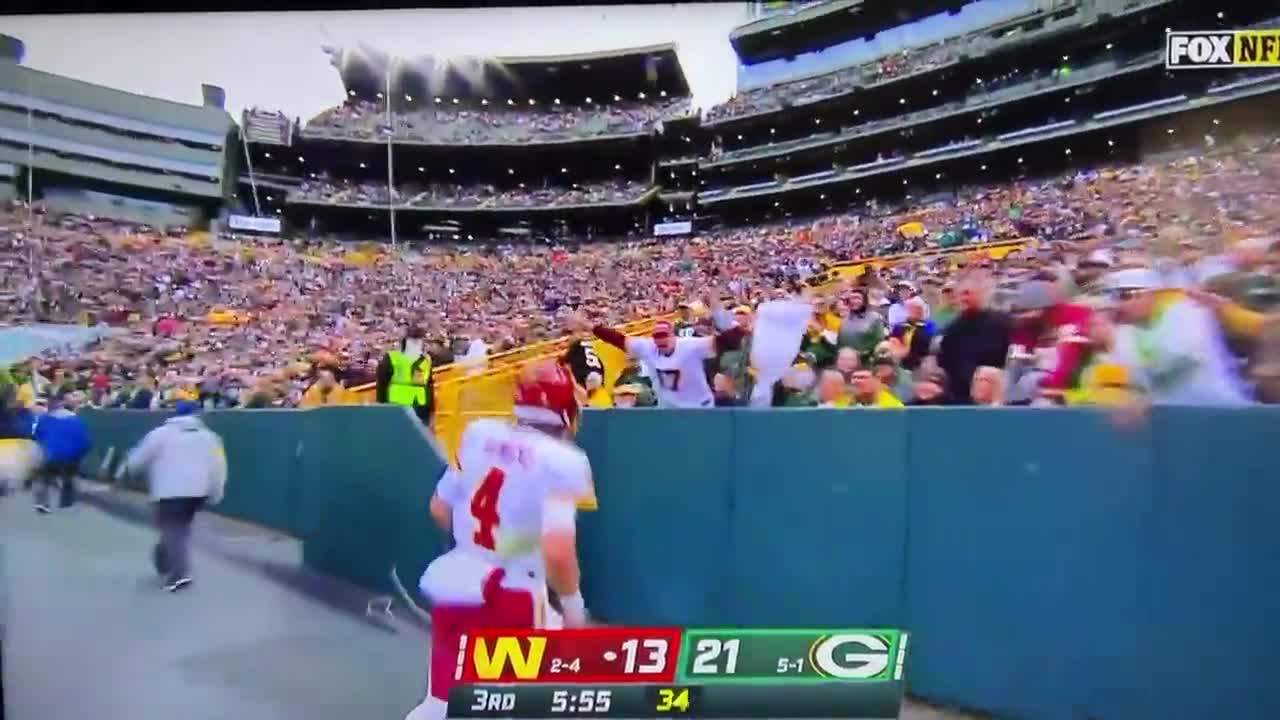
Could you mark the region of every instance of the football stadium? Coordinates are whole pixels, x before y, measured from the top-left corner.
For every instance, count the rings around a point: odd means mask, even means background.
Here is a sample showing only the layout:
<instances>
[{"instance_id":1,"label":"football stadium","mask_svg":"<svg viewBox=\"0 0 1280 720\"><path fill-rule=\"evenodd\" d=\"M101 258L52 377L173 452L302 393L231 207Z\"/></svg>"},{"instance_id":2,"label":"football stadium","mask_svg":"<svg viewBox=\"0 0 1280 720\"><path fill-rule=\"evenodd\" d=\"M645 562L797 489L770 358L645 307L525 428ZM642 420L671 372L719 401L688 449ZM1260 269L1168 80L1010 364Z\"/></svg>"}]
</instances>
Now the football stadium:
<instances>
[{"instance_id":1,"label":"football stadium","mask_svg":"<svg viewBox=\"0 0 1280 720\"><path fill-rule=\"evenodd\" d=\"M814 0L712 4L106 18L12 16L0 33L0 720L451 718L1013 718L1077 720L1280 717L1267 679L1280 672L1275 472L1269 447L1280 413L1280 6L1243 0Z\"/></svg>"}]
</instances>

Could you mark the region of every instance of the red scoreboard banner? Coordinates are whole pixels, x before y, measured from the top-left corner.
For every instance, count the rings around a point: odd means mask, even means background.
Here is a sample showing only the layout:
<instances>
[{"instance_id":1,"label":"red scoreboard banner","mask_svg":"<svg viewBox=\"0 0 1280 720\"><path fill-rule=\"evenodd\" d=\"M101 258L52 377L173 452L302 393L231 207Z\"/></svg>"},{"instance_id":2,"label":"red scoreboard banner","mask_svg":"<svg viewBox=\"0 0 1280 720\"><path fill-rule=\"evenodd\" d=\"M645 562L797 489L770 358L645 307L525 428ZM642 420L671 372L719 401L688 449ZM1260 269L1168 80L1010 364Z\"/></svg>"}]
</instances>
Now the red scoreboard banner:
<instances>
[{"instance_id":1,"label":"red scoreboard banner","mask_svg":"<svg viewBox=\"0 0 1280 720\"><path fill-rule=\"evenodd\" d=\"M680 654L681 629L675 628L610 628L599 627L561 630L484 630L460 637L455 678L465 684L538 683L668 683L673 681Z\"/></svg>"}]
</instances>

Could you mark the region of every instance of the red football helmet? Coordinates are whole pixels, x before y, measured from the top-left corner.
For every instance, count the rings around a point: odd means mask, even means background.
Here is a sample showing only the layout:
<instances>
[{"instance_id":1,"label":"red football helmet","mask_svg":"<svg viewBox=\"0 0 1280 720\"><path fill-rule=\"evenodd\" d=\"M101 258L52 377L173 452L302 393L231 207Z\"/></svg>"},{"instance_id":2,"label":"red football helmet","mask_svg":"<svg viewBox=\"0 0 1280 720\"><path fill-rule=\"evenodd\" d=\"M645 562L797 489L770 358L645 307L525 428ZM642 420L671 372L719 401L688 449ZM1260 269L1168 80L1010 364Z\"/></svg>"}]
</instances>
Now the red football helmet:
<instances>
[{"instance_id":1,"label":"red football helmet","mask_svg":"<svg viewBox=\"0 0 1280 720\"><path fill-rule=\"evenodd\" d=\"M515 391L515 415L520 422L538 426L571 429L576 421L579 409L575 393L575 384L571 375L560 363L552 361L532 363L521 371Z\"/></svg>"}]
</instances>

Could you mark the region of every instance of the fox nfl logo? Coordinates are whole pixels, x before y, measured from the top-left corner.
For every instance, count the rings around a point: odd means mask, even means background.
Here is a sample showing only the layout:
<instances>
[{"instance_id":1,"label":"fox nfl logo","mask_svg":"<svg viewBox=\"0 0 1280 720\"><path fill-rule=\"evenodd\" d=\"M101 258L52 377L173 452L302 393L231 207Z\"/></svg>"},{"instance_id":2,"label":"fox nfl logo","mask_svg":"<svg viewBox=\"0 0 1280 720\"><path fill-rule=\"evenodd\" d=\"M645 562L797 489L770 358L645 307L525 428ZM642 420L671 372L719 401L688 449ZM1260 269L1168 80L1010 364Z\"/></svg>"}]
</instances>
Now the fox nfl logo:
<instances>
[{"instance_id":1,"label":"fox nfl logo","mask_svg":"<svg viewBox=\"0 0 1280 720\"><path fill-rule=\"evenodd\" d=\"M1280 29L1262 30L1208 31L1168 31L1166 46L1166 69L1177 69L1280 66Z\"/></svg>"}]
</instances>

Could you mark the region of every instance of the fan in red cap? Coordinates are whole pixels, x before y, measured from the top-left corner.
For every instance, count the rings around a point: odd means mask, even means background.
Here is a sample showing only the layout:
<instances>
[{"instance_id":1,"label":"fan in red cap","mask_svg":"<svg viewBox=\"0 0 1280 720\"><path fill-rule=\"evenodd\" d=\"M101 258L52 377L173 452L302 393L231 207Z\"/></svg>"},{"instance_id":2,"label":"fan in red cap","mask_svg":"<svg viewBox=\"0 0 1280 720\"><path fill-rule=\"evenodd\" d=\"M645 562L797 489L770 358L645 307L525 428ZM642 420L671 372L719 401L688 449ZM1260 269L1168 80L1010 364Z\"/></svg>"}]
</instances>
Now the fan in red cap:
<instances>
[{"instance_id":1,"label":"fan in red cap","mask_svg":"<svg viewBox=\"0 0 1280 720\"><path fill-rule=\"evenodd\" d=\"M575 392L575 384L571 375L562 365L552 360L531 364L522 371L516 386L514 415L521 424L534 426L546 430L572 430L577 420L579 408Z\"/></svg>"},{"instance_id":2,"label":"fan in red cap","mask_svg":"<svg viewBox=\"0 0 1280 720\"><path fill-rule=\"evenodd\" d=\"M677 337L670 322L660 321L654 324L650 337L629 337L617 329L606 326L594 326L593 331L594 336L625 352L630 357L645 365L652 374L659 407L697 408L714 406L714 397L705 372L705 362L723 352L740 348L747 333L743 328L735 327L724 331L713 337Z\"/></svg>"}]
</instances>

